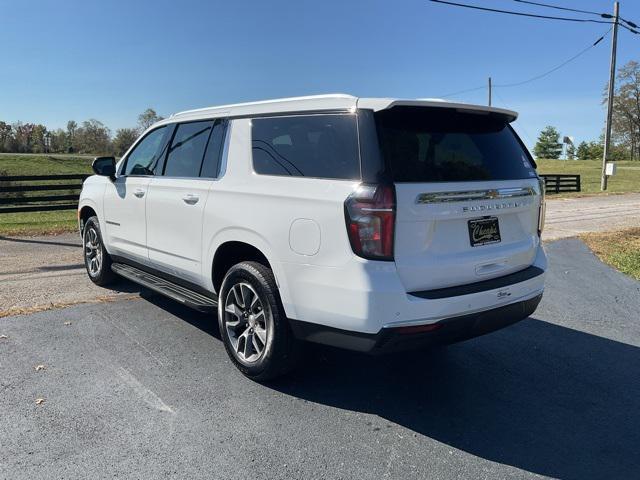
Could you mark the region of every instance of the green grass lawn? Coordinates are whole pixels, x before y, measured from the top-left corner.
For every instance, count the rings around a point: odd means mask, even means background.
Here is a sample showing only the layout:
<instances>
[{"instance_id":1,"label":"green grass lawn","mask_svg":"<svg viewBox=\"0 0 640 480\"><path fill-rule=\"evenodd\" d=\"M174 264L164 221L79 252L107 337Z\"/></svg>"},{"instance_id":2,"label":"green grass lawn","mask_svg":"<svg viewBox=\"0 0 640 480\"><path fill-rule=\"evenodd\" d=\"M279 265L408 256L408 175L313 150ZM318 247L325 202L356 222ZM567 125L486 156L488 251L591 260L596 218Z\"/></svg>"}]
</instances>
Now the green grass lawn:
<instances>
[{"instance_id":1,"label":"green grass lawn","mask_svg":"<svg viewBox=\"0 0 640 480\"><path fill-rule=\"evenodd\" d=\"M622 272L640 281L640 228L633 228L627 230L599 233L586 234L581 237L599 258Z\"/></svg>"},{"instance_id":2,"label":"green grass lawn","mask_svg":"<svg viewBox=\"0 0 640 480\"><path fill-rule=\"evenodd\" d=\"M52 234L74 231L77 229L77 210L63 210L61 211L39 212L11 213L0 214L0 235L29 235Z\"/></svg>"},{"instance_id":3,"label":"green grass lawn","mask_svg":"<svg viewBox=\"0 0 640 480\"><path fill-rule=\"evenodd\" d=\"M5 171L9 175L42 175L65 174L78 174L91 173L91 164L93 160L92 156L68 155L61 155L55 154L49 155L27 154L4 154L0 153L0 171Z\"/></svg>"},{"instance_id":4,"label":"green grass lawn","mask_svg":"<svg viewBox=\"0 0 640 480\"><path fill-rule=\"evenodd\" d=\"M30 155L0 154L0 172L9 175L43 175L66 174L91 174L91 163L94 157L86 156L62 155ZM77 227L76 210L66 210L62 211L36 212L0 214L0 235L33 235L74 231ZM34 195L43 194L64 194L70 192L60 191L50 192L34 193ZM69 183L69 181L63 181L59 183Z\"/></svg>"},{"instance_id":5,"label":"green grass lawn","mask_svg":"<svg viewBox=\"0 0 640 480\"><path fill-rule=\"evenodd\" d=\"M576 196L584 194L602 193L600 189L601 161L593 161L589 160L585 161L543 160L538 160L538 172L542 174L577 174L581 175L581 186L582 192L578 193L566 193L560 194L560 196ZM609 177L607 193L640 192L640 162L636 161L621 161L617 163L617 175ZM550 195L551 197L558 196L558 195Z\"/></svg>"}]
</instances>

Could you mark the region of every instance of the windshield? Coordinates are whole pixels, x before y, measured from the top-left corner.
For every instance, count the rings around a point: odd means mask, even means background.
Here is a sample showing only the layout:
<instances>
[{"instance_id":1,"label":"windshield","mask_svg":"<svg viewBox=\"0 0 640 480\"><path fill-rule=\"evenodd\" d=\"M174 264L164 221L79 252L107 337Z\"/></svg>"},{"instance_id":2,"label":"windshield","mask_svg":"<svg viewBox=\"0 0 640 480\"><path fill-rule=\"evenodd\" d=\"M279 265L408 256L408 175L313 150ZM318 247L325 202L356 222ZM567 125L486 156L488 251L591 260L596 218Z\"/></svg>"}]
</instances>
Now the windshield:
<instances>
[{"instance_id":1,"label":"windshield","mask_svg":"<svg viewBox=\"0 0 640 480\"><path fill-rule=\"evenodd\" d=\"M509 125L507 118L499 114L470 112L444 108L414 107L396 107L375 113L375 117L379 142L387 170L394 182L427 182L501 180L533 178L536 174L528 154Z\"/></svg>"}]
</instances>

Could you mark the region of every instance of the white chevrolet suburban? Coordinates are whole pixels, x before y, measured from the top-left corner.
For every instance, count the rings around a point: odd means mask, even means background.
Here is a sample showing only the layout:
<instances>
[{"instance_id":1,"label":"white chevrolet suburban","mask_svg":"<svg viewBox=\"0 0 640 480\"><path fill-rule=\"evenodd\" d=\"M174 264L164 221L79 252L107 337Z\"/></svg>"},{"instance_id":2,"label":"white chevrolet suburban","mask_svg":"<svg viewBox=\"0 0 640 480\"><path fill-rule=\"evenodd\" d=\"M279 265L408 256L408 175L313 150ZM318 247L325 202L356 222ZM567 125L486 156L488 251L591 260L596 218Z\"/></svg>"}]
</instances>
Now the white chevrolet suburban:
<instances>
[{"instance_id":1,"label":"white chevrolet suburban","mask_svg":"<svg viewBox=\"0 0 640 480\"><path fill-rule=\"evenodd\" d=\"M293 368L305 340L364 352L379 353L453 342L484 334L523 319L534 312L542 296L546 259L540 240L544 217L544 189L529 153L510 125L518 114L503 109L439 101L361 98L337 94L239 104L180 112L147 129L117 164L112 157L98 157L92 166L96 174L85 181L77 210L88 276L97 285L105 285L119 275L201 311L217 313L221 337L232 361L247 377L265 381Z\"/></svg>"}]
</instances>

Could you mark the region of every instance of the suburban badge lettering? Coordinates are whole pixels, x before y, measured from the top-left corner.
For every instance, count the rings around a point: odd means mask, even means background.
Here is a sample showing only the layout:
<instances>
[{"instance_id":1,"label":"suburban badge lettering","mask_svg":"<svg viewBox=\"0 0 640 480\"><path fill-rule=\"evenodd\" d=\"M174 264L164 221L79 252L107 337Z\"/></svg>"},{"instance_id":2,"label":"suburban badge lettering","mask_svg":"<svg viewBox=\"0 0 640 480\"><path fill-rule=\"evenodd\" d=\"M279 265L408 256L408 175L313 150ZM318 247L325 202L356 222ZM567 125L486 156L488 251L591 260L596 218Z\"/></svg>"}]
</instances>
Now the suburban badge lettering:
<instances>
[{"instance_id":1,"label":"suburban badge lettering","mask_svg":"<svg viewBox=\"0 0 640 480\"><path fill-rule=\"evenodd\" d=\"M466 206L462 206L462 211L466 212L489 211L513 208L518 208L523 206L526 204L523 202L505 202L501 203L489 204Z\"/></svg>"}]
</instances>

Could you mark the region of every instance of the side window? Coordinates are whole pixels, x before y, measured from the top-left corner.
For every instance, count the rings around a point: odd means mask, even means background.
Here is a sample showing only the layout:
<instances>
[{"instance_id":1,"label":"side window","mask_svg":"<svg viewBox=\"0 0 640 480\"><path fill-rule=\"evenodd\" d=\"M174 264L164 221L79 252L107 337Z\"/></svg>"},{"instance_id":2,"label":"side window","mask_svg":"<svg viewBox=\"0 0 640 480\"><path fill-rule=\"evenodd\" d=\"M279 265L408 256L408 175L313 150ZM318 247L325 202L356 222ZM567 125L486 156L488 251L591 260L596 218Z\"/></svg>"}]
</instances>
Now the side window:
<instances>
[{"instance_id":1,"label":"side window","mask_svg":"<svg viewBox=\"0 0 640 480\"><path fill-rule=\"evenodd\" d=\"M202 166L200 173L200 177L207 178L215 178L219 176L220 165L227 126L227 120L217 120L210 135L206 149Z\"/></svg>"},{"instance_id":2,"label":"side window","mask_svg":"<svg viewBox=\"0 0 640 480\"><path fill-rule=\"evenodd\" d=\"M185 177L198 177L200 173L203 157L213 125L214 121L202 121L179 124L177 128L169 150L164 172L164 176Z\"/></svg>"},{"instance_id":3,"label":"side window","mask_svg":"<svg viewBox=\"0 0 640 480\"><path fill-rule=\"evenodd\" d=\"M169 135L172 130L171 126L163 126L147 134L136 146L132 152L128 155L124 169L122 173L125 175L154 175L155 170L165 153Z\"/></svg>"},{"instance_id":4,"label":"side window","mask_svg":"<svg viewBox=\"0 0 640 480\"><path fill-rule=\"evenodd\" d=\"M307 115L284 117L258 118L252 120L252 147L254 171L259 174L276 175L303 176L332 179L360 179L360 168L356 122L356 116L348 114L329 114L327 115Z\"/></svg>"}]
</instances>

